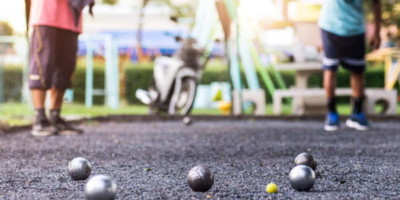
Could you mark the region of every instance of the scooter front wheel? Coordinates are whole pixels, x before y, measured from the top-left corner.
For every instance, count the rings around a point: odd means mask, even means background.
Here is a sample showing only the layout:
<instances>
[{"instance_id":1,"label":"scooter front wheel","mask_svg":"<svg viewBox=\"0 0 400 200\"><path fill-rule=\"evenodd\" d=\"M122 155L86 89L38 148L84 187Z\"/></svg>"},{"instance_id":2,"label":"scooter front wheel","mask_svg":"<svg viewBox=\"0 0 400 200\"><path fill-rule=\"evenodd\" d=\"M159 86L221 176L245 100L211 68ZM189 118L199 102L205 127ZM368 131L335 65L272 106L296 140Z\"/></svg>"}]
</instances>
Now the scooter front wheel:
<instances>
[{"instance_id":1,"label":"scooter front wheel","mask_svg":"<svg viewBox=\"0 0 400 200\"><path fill-rule=\"evenodd\" d=\"M192 108L194 101L196 93L197 83L195 78L191 77L185 77L179 82L181 83L176 83L176 85L173 96L172 95L171 101L169 105L169 111L168 109L169 114L174 115L188 115L190 112Z\"/></svg>"}]
</instances>

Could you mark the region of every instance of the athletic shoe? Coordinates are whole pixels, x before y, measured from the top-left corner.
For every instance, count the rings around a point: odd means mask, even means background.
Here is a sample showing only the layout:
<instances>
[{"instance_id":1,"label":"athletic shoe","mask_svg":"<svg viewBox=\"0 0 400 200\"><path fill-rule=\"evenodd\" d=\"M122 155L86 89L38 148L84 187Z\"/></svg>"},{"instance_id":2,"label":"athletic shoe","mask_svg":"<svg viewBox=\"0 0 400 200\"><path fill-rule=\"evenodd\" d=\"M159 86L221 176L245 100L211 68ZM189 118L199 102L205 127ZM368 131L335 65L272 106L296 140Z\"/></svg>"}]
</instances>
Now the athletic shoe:
<instances>
[{"instance_id":1,"label":"athletic shoe","mask_svg":"<svg viewBox=\"0 0 400 200\"><path fill-rule=\"evenodd\" d=\"M63 135L72 135L83 134L83 130L81 129L76 128L69 123L64 120L64 119L57 115L50 115L50 121L53 127L57 130L58 134Z\"/></svg>"},{"instance_id":2,"label":"athletic shoe","mask_svg":"<svg viewBox=\"0 0 400 200\"><path fill-rule=\"evenodd\" d=\"M325 125L324 126L324 130L327 131L334 131L338 130L340 126L340 122L338 113L333 112L329 112L326 117Z\"/></svg>"},{"instance_id":3,"label":"athletic shoe","mask_svg":"<svg viewBox=\"0 0 400 200\"><path fill-rule=\"evenodd\" d=\"M50 136L55 135L57 134L57 130L53 127L47 119L48 118L43 118L45 119L35 119L34 123L33 124L31 134L34 136Z\"/></svg>"},{"instance_id":4,"label":"athletic shoe","mask_svg":"<svg viewBox=\"0 0 400 200\"><path fill-rule=\"evenodd\" d=\"M368 130L370 126L368 120L366 118L364 113L358 113L356 114L352 114L348 120L346 121L346 125L351 128L353 128L357 130L364 131L364 130Z\"/></svg>"}]
</instances>

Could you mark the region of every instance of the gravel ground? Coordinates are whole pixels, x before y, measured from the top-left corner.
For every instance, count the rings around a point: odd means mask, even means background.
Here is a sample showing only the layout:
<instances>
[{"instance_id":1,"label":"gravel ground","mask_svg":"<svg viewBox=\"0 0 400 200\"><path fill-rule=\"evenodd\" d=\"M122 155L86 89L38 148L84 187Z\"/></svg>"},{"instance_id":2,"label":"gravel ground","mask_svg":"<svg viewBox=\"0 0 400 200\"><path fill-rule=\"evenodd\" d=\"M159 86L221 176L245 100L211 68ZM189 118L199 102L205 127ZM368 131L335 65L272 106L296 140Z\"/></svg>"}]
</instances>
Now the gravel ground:
<instances>
[{"instance_id":1,"label":"gravel ground","mask_svg":"<svg viewBox=\"0 0 400 200\"><path fill-rule=\"evenodd\" d=\"M67 163L75 157L82 156L91 161L93 167L92 174L106 174L114 178L118 187L117 199L400 199L400 127L398 122L376 122L372 131L360 132L347 129L332 133L322 131L322 121L238 120L226 121L200 121L187 128L179 121L161 122L115 122L93 123L82 125L86 133L81 136L56 136L45 138L33 138L27 130L0 136L0 199L84 199L84 186L87 181L72 181L67 174ZM290 187L287 176L292 167L295 156L304 151L310 152L316 159L319 164L316 171L317 181L313 189L308 192L297 192ZM215 176L215 184L209 192L203 193L192 192L186 183L187 172L197 164L209 165ZM265 193L265 185L274 181L279 187L279 192L275 194Z\"/></svg>"}]
</instances>

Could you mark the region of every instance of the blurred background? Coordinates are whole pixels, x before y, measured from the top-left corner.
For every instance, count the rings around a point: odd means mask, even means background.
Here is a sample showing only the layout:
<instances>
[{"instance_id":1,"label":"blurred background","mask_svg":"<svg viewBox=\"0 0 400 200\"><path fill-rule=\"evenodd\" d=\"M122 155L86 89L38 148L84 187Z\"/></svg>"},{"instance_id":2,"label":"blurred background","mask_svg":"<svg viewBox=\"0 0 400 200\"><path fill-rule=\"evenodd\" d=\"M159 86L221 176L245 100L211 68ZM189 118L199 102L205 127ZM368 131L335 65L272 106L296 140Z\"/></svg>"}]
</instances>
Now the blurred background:
<instances>
[{"instance_id":1,"label":"blurred background","mask_svg":"<svg viewBox=\"0 0 400 200\"><path fill-rule=\"evenodd\" d=\"M96 0L93 18L84 10L84 30L79 40L78 65L73 80L75 86L66 93L63 113L69 119L119 114L148 114L150 109L134 96L137 89L146 89L151 85L155 58L161 56L172 56L182 45L176 38L185 38L194 34L199 23L213 26L212 36L207 36L207 41L213 43L210 47L209 52L211 59L203 70L192 112L195 115L232 115L232 78L230 72L222 23L211 20L204 13L219 13L217 7L210 6L201 8L208 0ZM264 92L264 115L274 115L272 102L275 90L298 87L302 75L301 68L307 66L318 72L306 76L306 88L322 88L322 78L319 72L321 52L321 42L320 33L317 23L323 0L245 0L236 5L237 27L245 33L247 43L257 49L257 58L254 62L256 78L246 77L245 53L240 56L244 60L239 71L243 80L242 88L252 88L251 83L255 81ZM26 83L28 48L24 1L9 1L1 0L0 5L0 124L7 126L26 124L31 122L32 109ZM386 88L389 70L398 66L398 48L400 44L400 3L396 0L384 0L383 5L383 28L381 32L382 39L381 50L368 53L367 88ZM299 102L288 99L283 101L280 115L307 115L324 106L323 99L317 102L304 100L299 111ZM341 70L338 77L339 87L349 88L349 73ZM339 113L350 114L349 97L340 98ZM371 21L372 13L367 9L367 38L373 27ZM253 114L254 106L243 104L242 114ZM377 113L383 113L386 105L378 103L375 107ZM389 88L397 91L399 87L396 80ZM400 113L400 109L396 108L395 113ZM399 100L396 95L396 107ZM198 35L205 34L198 30ZM257 62L264 67L257 67ZM215 19L223 21L221 17Z\"/></svg>"}]
</instances>

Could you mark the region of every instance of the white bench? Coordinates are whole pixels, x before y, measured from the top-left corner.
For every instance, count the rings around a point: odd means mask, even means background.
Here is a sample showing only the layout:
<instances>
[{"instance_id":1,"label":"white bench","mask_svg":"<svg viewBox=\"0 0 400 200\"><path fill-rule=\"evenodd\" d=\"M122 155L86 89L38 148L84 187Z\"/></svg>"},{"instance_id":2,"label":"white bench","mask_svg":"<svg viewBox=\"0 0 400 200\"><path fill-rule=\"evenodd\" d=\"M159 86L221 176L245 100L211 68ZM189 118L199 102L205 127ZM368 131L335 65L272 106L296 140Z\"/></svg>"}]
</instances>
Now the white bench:
<instances>
[{"instance_id":1,"label":"white bench","mask_svg":"<svg viewBox=\"0 0 400 200\"><path fill-rule=\"evenodd\" d=\"M385 105L382 114L388 115L392 115L396 114L397 104L397 90L387 90L375 88L369 88L365 90L366 95L366 99L365 104L366 113L371 114L377 114L374 106L378 103L382 103ZM273 111L275 115L281 114L282 106L282 102L283 98L288 97L294 97L292 98L301 97L310 97L320 99L325 97L325 93L324 89L318 88L309 88L303 89L291 88L293 89L281 90L275 90L273 98ZM351 96L352 92L351 88L337 88L336 91L336 96ZM303 112L304 108L294 107L292 108L296 109L300 109L300 113L293 109L293 113L299 115L304 114ZM304 106L304 104L300 104L298 105Z\"/></svg>"}]
</instances>

